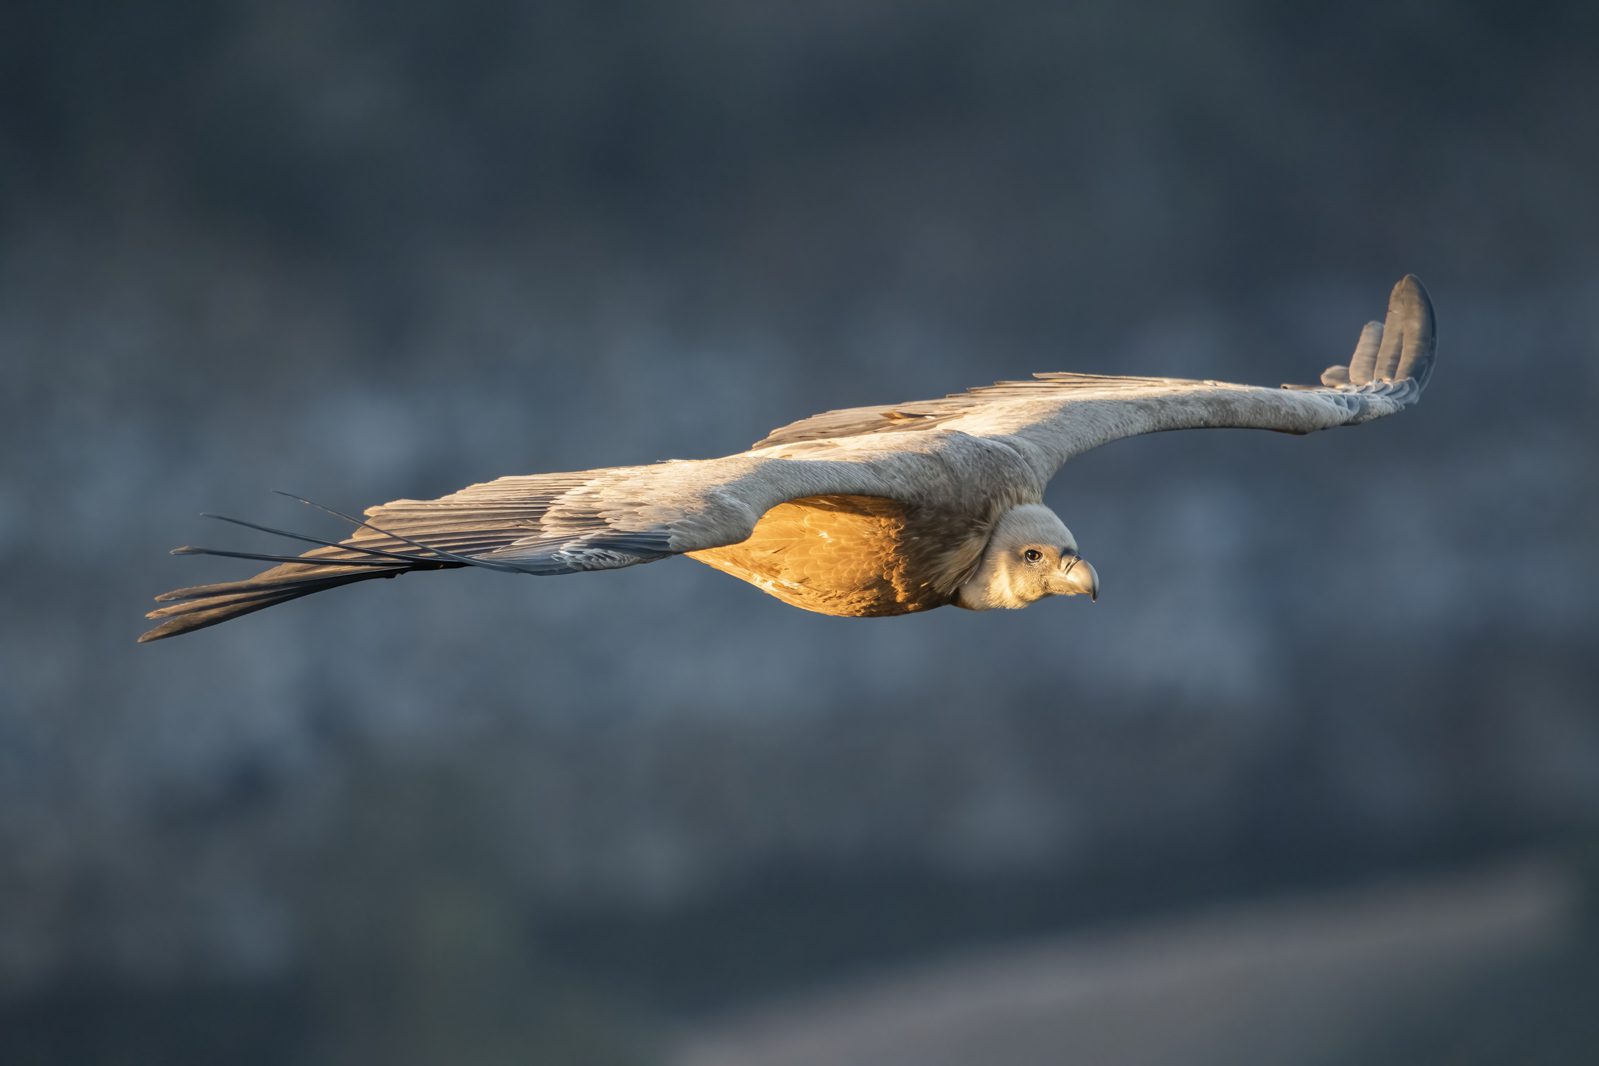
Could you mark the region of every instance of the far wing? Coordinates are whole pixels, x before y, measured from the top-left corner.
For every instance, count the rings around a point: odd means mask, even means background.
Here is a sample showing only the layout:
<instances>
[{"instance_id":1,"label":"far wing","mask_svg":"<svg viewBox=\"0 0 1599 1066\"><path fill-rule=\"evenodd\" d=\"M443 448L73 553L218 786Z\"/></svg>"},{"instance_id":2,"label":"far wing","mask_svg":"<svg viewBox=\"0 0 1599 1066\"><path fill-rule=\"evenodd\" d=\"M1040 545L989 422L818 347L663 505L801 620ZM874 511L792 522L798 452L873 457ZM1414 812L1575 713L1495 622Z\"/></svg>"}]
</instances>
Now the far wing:
<instances>
[{"instance_id":1,"label":"far wing","mask_svg":"<svg viewBox=\"0 0 1599 1066\"><path fill-rule=\"evenodd\" d=\"M1190 428L1254 428L1299 433L1364 422L1396 413L1417 402L1433 370L1436 330L1431 302L1417 277L1407 275L1392 290L1385 323L1368 322L1348 366L1329 367L1318 386L1287 385L1279 389L1184 379L1043 373L1028 381L1004 382L936 400L822 413L781 428L756 445L756 449L814 440L916 430L959 432L1018 445L1047 476L1066 460L1112 440L1147 433Z\"/></svg>"}]
</instances>

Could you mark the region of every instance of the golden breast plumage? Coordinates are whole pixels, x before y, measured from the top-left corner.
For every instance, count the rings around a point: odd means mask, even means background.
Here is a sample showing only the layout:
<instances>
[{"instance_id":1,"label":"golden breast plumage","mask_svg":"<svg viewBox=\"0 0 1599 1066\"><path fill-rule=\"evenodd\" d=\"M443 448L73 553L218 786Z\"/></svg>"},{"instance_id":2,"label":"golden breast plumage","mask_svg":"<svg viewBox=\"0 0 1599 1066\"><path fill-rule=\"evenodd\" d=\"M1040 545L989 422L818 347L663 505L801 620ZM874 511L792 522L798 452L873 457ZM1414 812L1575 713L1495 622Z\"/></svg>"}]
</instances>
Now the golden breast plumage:
<instances>
[{"instance_id":1,"label":"golden breast plumage","mask_svg":"<svg viewBox=\"0 0 1599 1066\"><path fill-rule=\"evenodd\" d=\"M837 495L806 497L780 504L763 514L748 539L733 545L689 553L690 557L747 582L793 606L823 614L852 617L901 615L949 604L961 582L976 567L987 539L987 525L974 519L877 497Z\"/></svg>"}]
</instances>

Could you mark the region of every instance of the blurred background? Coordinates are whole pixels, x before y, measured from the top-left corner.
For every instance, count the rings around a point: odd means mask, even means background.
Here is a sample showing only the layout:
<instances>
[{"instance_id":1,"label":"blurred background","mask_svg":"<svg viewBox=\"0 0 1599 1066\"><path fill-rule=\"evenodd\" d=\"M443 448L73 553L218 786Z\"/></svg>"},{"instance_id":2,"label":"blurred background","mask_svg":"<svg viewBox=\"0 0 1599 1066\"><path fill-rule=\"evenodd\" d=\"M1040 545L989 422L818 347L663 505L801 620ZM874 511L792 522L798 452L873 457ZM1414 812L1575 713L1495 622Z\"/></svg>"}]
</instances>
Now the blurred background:
<instances>
[{"instance_id":1,"label":"blurred background","mask_svg":"<svg viewBox=\"0 0 1599 1066\"><path fill-rule=\"evenodd\" d=\"M8 606L0 630L0 1059L8 1064L367 1063L1572 1063L1599 1048L1599 560L1599 252L1599 9L1588 3L941 3L594 2L24 3L0 19L0 532ZM1127 440L1071 463L1048 496L1103 575L1102 601L864 621L809 616L687 560L558 581L450 572L323 595L168 643L133 645L153 593L249 572L248 564L165 556L176 543L283 550L195 517L203 510L334 534L275 487L349 509L498 476L724 454L817 409L922 398L1044 369L1307 382L1346 355L1398 276L1423 276L1439 309L1442 366L1422 407L1400 419L1301 439L1233 431Z\"/></svg>"}]
</instances>

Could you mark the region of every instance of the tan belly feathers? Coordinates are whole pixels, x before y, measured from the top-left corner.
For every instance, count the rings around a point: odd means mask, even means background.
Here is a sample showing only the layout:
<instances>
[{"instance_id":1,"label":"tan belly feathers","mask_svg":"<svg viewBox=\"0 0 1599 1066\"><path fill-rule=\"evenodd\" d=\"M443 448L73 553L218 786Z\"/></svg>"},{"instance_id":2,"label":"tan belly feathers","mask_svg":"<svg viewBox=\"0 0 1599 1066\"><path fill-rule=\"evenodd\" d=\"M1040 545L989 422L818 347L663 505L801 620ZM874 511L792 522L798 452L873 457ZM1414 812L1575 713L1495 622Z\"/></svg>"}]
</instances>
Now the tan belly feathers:
<instances>
[{"instance_id":1,"label":"tan belly feathers","mask_svg":"<svg viewBox=\"0 0 1599 1066\"><path fill-rule=\"evenodd\" d=\"M977 519L908 507L893 500L862 496L818 496L778 504L761 517L749 538L737 544L691 553L690 557L752 584L794 607L836 616L886 616L925 610L950 603L959 585L976 566L987 539L987 528Z\"/></svg>"}]
</instances>

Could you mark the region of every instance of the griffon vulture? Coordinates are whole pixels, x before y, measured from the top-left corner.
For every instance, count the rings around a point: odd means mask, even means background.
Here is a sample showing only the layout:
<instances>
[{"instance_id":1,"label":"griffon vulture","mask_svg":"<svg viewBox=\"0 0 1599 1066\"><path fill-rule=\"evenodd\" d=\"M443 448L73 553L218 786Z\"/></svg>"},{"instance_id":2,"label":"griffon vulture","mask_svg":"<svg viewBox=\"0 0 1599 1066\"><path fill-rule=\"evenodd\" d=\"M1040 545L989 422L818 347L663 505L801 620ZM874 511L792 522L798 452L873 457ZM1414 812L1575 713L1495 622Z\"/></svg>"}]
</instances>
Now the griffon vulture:
<instances>
[{"instance_id":1,"label":"griffon vulture","mask_svg":"<svg viewBox=\"0 0 1599 1066\"><path fill-rule=\"evenodd\" d=\"M746 452L717 459L664 461L653 465L502 477L431 501L399 500L366 510L364 520L333 512L356 527L349 539L335 543L231 519L222 520L318 546L298 556L181 547L174 553L219 555L278 563L247 580L185 588L161 594L141 643L188 632L319 591L410 572L474 566L520 574L547 575L620 568L682 554L739 578L796 607L836 616L889 616L953 605L971 609L1020 608L1049 595L1099 595L1099 577L1060 518L1041 503L1045 486L1065 461L1112 440L1159 431L1219 427L1259 428L1297 434L1380 419L1418 402L1434 365L1434 313L1421 282L1408 275L1392 290L1385 323L1367 323L1349 363L1325 370L1318 386L1257 387L1196 380L1044 372L1027 381L1004 382L935 400L826 412L777 429Z\"/></svg>"}]
</instances>

